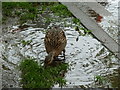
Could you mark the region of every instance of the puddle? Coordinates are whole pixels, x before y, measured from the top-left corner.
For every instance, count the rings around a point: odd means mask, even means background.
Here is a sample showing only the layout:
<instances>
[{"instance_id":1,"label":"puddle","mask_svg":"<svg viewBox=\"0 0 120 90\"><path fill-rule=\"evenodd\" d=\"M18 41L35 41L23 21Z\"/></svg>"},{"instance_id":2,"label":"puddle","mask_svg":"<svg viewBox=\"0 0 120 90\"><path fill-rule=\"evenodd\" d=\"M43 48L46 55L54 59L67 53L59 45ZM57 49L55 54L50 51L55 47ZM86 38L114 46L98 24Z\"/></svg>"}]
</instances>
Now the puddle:
<instances>
[{"instance_id":1,"label":"puddle","mask_svg":"<svg viewBox=\"0 0 120 90\"><path fill-rule=\"evenodd\" d=\"M97 87L100 85L96 86L95 83L94 77L98 75L107 75L112 73L118 66L118 59L108 51L105 47L101 45L102 44L90 35L80 36L78 35L80 34L76 31L75 30L75 24L72 23L72 19L71 18L67 18L65 19L61 19L61 21L59 22L54 22L59 25L60 25L61 28L65 30L66 38L67 36L66 56L66 62L69 63L70 66L68 71L65 76L65 78L67 81L66 87L82 87L80 86L89 87ZM13 35L11 32L7 33L3 36L3 41L2 45L3 49L2 53L3 55L3 63L4 67L3 74L3 87L21 87L20 82L19 84L20 78L20 72L17 68L17 67L22 59L23 58L27 56L36 58L36 59L40 64L43 60L44 62L45 57L47 54L45 51L44 42L44 38L46 29L42 28L37 28L29 27L24 30L25 31L21 31L15 32ZM111 28L111 22L109 28L114 29L115 30L115 34L112 33L112 35L116 36L117 31L116 27L116 22L115 20L115 25L112 25L113 27ZM108 23L111 19L110 17L109 21L106 16L106 18L99 24L103 25L105 24L107 20L108 20ZM105 7L108 8L109 8L110 11L112 11L110 8L114 7L113 4L107 4L109 5ZM106 26L102 26L107 29L109 25L107 23ZM16 26L11 27L14 29L18 27ZM78 36L79 36L79 38L77 42L76 39ZM62 25L66 22L66 26ZM58 87L58 85L53 86L56 87ZM27 43L28 41L28 44L25 44L25 42ZM115 40L117 40L116 37L115 38ZM116 11L117 10L113 10L114 11Z\"/></svg>"}]
</instances>

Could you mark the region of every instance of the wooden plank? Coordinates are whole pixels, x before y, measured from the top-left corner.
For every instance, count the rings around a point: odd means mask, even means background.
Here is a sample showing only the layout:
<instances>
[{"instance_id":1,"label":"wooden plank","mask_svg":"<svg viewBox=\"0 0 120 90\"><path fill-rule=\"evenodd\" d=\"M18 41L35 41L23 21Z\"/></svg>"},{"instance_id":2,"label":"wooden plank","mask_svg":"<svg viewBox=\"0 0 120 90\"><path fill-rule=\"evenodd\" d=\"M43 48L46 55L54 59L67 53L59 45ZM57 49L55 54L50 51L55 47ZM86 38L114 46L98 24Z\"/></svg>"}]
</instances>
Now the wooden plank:
<instances>
[{"instance_id":1,"label":"wooden plank","mask_svg":"<svg viewBox=\"0 0 120 90\"><path fill-rule=\"evenodd\" d=\"M99 41L101 41L102 44L112 52L120 59L119 55L117 54L119 54L118 47L120 47L120 45L106 33L95 21L96 20L94 20L90 18L79 8L74 4L70 2L63 2L61 3L67 6L67 7L73 14L75 16L79 19L80 19L80 20L85 27L86 25L86 28L92 31L92 32L96 37Z\"/></svg>"},{"instance_id":2,"label":"wooden plank","mask_svg":"<svg viewBox=\"0 0 120 90\"><path fill-rule=\"evenodd\" d=\"M102 16L109 16L113 15L102 6L94 0L94 2L83 2L79 3L81 2L76 3L74 3L78 6L76 7L83 8L82 5L83 7L82 3L83 4L89 7L97 13L101 15Z\"/></svg>"},{"instance_id":3,"label":"wooden plank","mask_svg":"<svg viewBox=\"0 0 120 90\"><path fill-rule=\"evenodd\" d=\"M98 3L96 2L86 2L89 7L96 12L102 16L110 16L112 14L109 12L102 6Z\"/></svg>"}]
</instances>

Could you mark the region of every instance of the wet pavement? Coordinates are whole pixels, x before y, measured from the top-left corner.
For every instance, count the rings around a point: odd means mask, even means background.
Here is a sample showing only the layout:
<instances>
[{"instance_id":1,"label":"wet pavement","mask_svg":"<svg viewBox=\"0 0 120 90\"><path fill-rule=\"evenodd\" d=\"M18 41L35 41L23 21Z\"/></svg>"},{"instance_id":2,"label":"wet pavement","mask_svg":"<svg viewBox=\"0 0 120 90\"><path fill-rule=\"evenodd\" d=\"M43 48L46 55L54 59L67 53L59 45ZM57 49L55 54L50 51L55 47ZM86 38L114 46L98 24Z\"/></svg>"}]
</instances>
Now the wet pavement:
<instances>
[{"instance_id":1,"label":"wet pavement","mask_svg":"<svg viewBox=\"0 0 120 90\"><path fill-rule=\"evenodd\" d=\"M105 47L101 45L101 43L94 38L89 34L86 34L85 36L79 36L79 33L75 29L76 25L72 23L72 19L70 18L64 18L59 21L53 22L56 24L60 26L60 28L64 29L67 38L66 55L66 62L69 63L69 69L65 76L65 78L67 81L66 87L82 87L80 86L89 87L98 87L100 86L95 84L95 76L99 75L103 75L104 76L114 72L114 70L116 70L118 66L118 59L108 51ZM8 32L4 34L1 46L2 46L3 50L2 51L3 59L2 64L3 62L2 68L3 66L2 77L2 81L3 87L21 87L20 82L20 73L21 73L18 68L18 66L21 60L25 57L31 57L35 58L40 64L42 62L47 54L45 51L44 42L44 38L46 30L47 29L43 28L27 27L27 28L21 31L17 31L13 33L12 32ZM100 23L105 29L107 31L112 35L113 35L114 39L117 40L117 28L116 24L117 20L116 15L116 10L112 9L115 5L117 9L116 3L114 4L107 4L106 7L109 11L113 12L113 16L114 18L109 17L105 17L103 21ZM12 26L13 30L19 27L17 26ZM106 87L106 84L110 86L110 83L106 83L103 87ZM115 31L110 33L111 29ZM76 41L76 38L78 38L78 35L79 37L78 41ZM29 44L25 44L24 42L29 42ZM53 86L58 88L58 85ZM48 26L45 26L48 28L52 23ZM108 25L110 29L108 31ZM115 17L115 20L111 20L114 19ZM82 29L82 26L78 26L81 27Z\"/></svg>"}]
</instances>

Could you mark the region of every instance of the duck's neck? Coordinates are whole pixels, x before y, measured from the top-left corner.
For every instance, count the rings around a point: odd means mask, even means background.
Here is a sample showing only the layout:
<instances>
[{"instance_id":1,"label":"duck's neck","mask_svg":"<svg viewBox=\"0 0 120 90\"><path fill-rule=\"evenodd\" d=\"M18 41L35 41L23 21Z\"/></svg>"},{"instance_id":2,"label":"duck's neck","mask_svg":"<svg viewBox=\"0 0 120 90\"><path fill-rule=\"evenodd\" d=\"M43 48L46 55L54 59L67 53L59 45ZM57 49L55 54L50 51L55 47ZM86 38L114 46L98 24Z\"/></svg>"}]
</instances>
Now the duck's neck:
<instances>
[{"instance_id":1,"label":"duck's neck","mask_svg":"<svg viewBox=\"0 0 120 90\"><path fill-rule=\"evenodd\" d=\"M55 53L54 51L53 51L49 53L48 56L49 59L48 64L51 64L52 63L54 59Z\"/></svg>"},{"instance_id":2,"label":"duck's neck","mask_svg":"<svg viewBox=\"0 0 120 90\"><path fill-rule=\"evenodd\" d=\"M53 51L48 54L48 55L52 56L50 57L54 59L55 53L55 51Z\"/></svg>"}]
</instances>

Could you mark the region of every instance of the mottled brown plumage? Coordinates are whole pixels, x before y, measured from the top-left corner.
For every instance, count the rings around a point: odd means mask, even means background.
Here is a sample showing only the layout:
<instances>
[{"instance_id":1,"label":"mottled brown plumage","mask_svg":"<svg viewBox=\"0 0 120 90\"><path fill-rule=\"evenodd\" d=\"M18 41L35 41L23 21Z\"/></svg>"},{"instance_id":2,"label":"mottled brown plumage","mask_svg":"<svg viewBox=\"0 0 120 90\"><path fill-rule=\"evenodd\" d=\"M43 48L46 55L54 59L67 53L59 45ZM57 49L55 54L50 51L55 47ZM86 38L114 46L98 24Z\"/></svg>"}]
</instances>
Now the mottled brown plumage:
<instances>
[{"instance_id":1,"label":"mottled brown plumage","mask_svg":"<svg viewBox=\"0 0 120 90\"><path fill-rule=\"evenodd\" d=\"M45 64L51 64L55 58L56 57L64 50L67 42L66 37L64 32L61 28L54 26L54 27L48 30L47 30L44 41L45 45L46 51L48 53L48 57L47 55L45 59Z\"/></svg>"}]
</instances>

